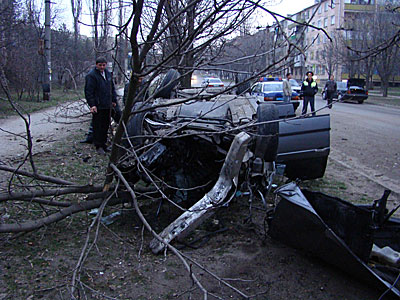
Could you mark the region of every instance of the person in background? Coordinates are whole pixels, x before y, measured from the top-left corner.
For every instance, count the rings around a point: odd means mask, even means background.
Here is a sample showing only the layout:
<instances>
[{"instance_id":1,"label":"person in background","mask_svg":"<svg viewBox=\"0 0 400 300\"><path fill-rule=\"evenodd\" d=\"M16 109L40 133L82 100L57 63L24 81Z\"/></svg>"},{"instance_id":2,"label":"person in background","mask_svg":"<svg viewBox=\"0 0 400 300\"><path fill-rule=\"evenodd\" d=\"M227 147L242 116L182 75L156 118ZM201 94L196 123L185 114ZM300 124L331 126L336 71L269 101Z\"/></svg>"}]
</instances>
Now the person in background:
<instances>
[{"instance_id":1,"label":"person in background","mask_svg":"<svg viewBox=\"0 0 400 300\"><path fill-rule=\"evenodd\" d=\"M117 97L114 84L112 80L112 76L110 72L106 70L107 62L105 58L98 58L96 61L96 66L85 76L85 87L84 91L86 100L90 108L90 112L92 113L93 133L93 144L95 145L97 153L104 154L108 151L106 144L107 140L107 135L111 120L111 115L112 109L116 107L117 103Z\"/></svg>"},{"instance_id":2,"label":"person in background","mask_svg":"<svg viewBox=\"0 0 400 300\"><path fill-rule=\"evenodd\" d=\"M283 100L285 103L289 103L291 99L292 95L292 90L290 82L291 77L292 79L292 75L291 73L287 73L286 77L287 78L283 80Z\"/></svg>"},{"instance_id":3,"label":"person in background","mask_svg":"<svg viewBox=\"0 0 400 300\"><path fill-rule=\"evenodd\" d=\"M329 80L326 83L324 88L327 102L329 109L333 108L332 107L333 98L337 91L337 85L335 81L334 80L334 75L331 75Z\"/></svg>"},{"instance_id":4,"label":"person in background","mask_svg":"<svg viewBox=\"0 0 400 300\"><path fill-rule=\"evenodd\" d=\"M315 95L318 91L318 87L316 82L313 79L313 72L309 71L306 74L307 78L303 81L301 88L301 92L303 97L303 106L302 113L304 116L307 112L308 103L310 103L311 112L314 117L316 115L315 110Z\"/></svg>"}]
</instances>

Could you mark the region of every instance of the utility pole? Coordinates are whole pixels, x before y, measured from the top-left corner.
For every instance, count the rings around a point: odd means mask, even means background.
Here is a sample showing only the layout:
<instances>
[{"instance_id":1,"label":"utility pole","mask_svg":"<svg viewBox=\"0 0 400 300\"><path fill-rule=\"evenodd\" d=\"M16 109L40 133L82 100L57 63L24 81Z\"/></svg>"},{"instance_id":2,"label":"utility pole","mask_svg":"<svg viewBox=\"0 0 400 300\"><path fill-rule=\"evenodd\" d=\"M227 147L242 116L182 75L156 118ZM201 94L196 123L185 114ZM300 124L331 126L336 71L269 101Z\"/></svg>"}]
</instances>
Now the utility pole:
<instances>
[{"instance_id":1,"label":"utility pole","mask_svg":"<svg viewBox=\"0 0 400 300\"><path fill-rule=\"evenodd\" d=\"M42 89L43 87L43 100L50 100L51 82L51 39L50 16L50 0L45 0L45 46L45 68L43 84Z\"/></svg>"}]
</instances>

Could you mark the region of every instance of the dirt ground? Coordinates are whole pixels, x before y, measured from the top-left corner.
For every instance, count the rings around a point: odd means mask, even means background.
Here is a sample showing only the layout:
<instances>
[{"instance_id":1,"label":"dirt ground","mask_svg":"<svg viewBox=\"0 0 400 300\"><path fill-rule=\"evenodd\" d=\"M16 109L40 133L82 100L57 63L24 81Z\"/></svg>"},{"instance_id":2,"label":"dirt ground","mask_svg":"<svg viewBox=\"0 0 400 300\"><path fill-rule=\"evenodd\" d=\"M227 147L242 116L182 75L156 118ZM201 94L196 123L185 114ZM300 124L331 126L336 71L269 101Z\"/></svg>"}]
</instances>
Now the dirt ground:
<instances>
[{"instance_id":1,"label":"dirt ground","mask_svg":"<svg viewBox=\"0 0 400 300\"><path fill-rule=\"evenodd\" d=\"M382 292L316 258L286 246L268 237L264 211L257 209L262 203L254 203L251 221L249 221L249 204L246 198L235 198L228 207L222 208L185 240L185 244L174 243L187 256L202 265L204 269L189 261L191 268L209 293L208 299L244 299L240 295L211 276L210 271L253 299L365 299L379 299ZM112 224L100 226L97 242L91 251L82 270L79 287L81 299L203 299L200 291L193 283L179 259L170 252L160 255L153 255L147 246L152 237L142 226L134 210L128 206L106 208L105 216L117 211L122 213ZM93 215L81 213L35 232L17 236L7 235L0 236L0 299L72 299L69 290L73 271L80 255ZM35 154L40 170L49 164L58 164L50 173L61 175L66 179L84 181L90 178L101 181L107 159L97 156L90 145L83 145L78 142L84 135L88 125L75 124L59 136L64 141L52 143L51 147L44 147ZM324 179L304 183L305 186L353 202L369 203L384 192L382 186L348 167L336 159L330 159ZM157 233L168 225L180 213L168 204L163 204L158 218L156 215L159 199L141 201L141 209ZM8 222L7 212L20 208L24 210L22 203L10 204L0 206L1 222ZM32 204L32 216L40 216L44 212ZM2 181L6 183L6 176L2 173ZM11 159L12 164L18 160Z\"/></svg>"}]
</instances>

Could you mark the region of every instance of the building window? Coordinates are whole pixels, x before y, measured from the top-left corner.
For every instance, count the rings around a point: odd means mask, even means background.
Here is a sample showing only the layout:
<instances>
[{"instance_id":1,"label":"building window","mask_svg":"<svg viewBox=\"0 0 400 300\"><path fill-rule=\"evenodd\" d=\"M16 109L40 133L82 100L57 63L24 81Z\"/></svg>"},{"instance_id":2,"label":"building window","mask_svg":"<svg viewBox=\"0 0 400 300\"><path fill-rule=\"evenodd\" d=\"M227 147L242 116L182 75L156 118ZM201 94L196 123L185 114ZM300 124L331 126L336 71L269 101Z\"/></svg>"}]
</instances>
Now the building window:
<instances>
[{"instance_id":1,"label":"building window","mask_svg":"<svg viewBox=\"0 0 400 300\"><path fill-rule=\"evenodd\" d=\"M323 37L323 43L325 44L327 40L327 38L325 34Z\"/></svg>"},{"instance_id":2,"label":"building window","mask_svg":"<svg viewBox=\"0 0 400 300\"><path fill-rule=\"evenodd\" d=\"M318 34L317 39L317 44L320 44L320 36Z\"/></svg>"},{"instance_id":3,"label":"building window","mask_svg":"<svg viewBox=\"0 0 400 300\"><path fill-rule=\"evenodd\" d=\"M335 25L335 15L334 15L332 16L331 17L331 25Z\"/></svg>"},{"instance_id":4,"label":"building window","mask_svg":"<svg viewBox=\"0 0 400 300\"><path fill-rule=\"evenodd\" d=\"M321 25L321 20L318 20L318 24L317 22L318 25L317 25L320 29Z\"/></svg>"},{"instance_id":5,"label":"building window","mask_svg":"<svg viewBox=\"0 0 400 300\"><path fill-rule=\"evenodd\" d=\"M326 28L328 25L328 18L324 18L324 27Z\"/></svg>"},{"instance_id":6,"label":"building window","mask_svg":"<svg viewBox=\"0 0 400 300\"><path fill-rule=\"evenodd\" d=\"M327 0L324 4L324 10L327 11L328 11L328 2Z\"/></svg>"},{"instance_id":7,"label":"building window","mask_svg":"<svg viewBox=\"0 0 400 300\"><path fill-rule=\"evenodd\" d=\"M322 6L320 4L318 11L319 14L323 13L322 12Z\"/></svg>"},{"instance_id":8,"label":"building window","mask_svg":"<svg viewBox=\"0 0 400 300\"><path fill-rule=\"evenodd\" d=\"M335 8L335 1L332 1L331 7L333 8L331 9Z\"/></svg>"}]
</instances>

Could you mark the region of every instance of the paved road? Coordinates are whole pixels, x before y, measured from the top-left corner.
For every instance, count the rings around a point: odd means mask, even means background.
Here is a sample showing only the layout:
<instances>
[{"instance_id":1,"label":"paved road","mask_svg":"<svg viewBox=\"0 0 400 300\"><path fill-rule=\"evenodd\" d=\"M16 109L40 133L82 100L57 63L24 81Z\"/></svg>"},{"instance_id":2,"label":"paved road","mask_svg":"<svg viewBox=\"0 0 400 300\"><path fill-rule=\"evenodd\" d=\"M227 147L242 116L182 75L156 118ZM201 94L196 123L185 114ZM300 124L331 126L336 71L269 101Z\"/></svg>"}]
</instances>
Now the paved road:
<instances>
[{"instance_id":1,"label":"paved road","mask_svg":"<svg viewBox=\"0 0 400 300\"><path fill-rule=\"evenodd\" d=\"M388 107L369 104L368 101L363 104L347 103L335 103L332 110L326 109L318 113L331 113L331 158L336 159L346 165L363 174L384 186L400 194L400 109L396 107ZM323 107L326 102L317 96L316 107L318 109Z\"/></svg>"}]
</instances>

